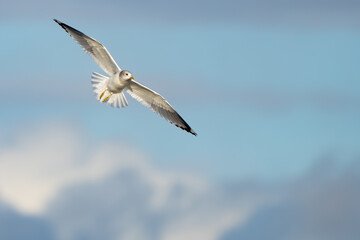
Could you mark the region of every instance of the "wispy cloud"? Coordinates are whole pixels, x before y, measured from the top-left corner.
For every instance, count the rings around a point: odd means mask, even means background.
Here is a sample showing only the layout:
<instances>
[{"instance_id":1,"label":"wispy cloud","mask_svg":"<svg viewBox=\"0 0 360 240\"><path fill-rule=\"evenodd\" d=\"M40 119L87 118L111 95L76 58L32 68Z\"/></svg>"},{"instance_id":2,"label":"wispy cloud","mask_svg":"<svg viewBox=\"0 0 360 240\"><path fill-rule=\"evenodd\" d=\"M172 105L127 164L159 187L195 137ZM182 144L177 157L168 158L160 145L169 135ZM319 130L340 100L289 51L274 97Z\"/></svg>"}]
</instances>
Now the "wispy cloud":
<instances>
[{"instance_id":1,"label":"wispy cloud","mask_svg":"<svg viewBox=\"0 0 360 240\"><path fill-rule=\"evenodd\" d=\"M55 234L60 240L77 239L164 239L168 240L185 239L277 239L285 237L292 239L352 239L359 234L357 223L360 219L357 204L360 200L358 164L354 164L348 169L340 170L333 162L325 161L316 166L307 174L296 180L285 183L234 182L230 184L221 184L212 182L202 177L180 172L161 170L154 166L140 153L123 142L111 141L95 147L75 128L66 124L51 123L41 127L37 126L29 130L23 129L13 136L9 144L0 150L0 193L3 200L21 212L17 213L2 202L0 206L1 226L21 226L31 223L34 227L29 234L37 239L47 239ZM0 236L16 236L12 227L0 228ZM21 213L40 215L44 218L32 217L25 217ZM18 239L25 239L19 235Z\"/></svg>"},{"instance_id":2,"label":"wispy cloud","mask_svg":"<svg viewBox=\"0 0 360 240\"><path fill-rule=\"evenodd\" d=\"M292 239L351 239L360 233L356 224L360 219L357 204L360 200L360 180L358 174L359 164L355 163L349 168L340 168L333 162L325 161L314 167L309 173L294 181L274 183L248 182L216 183L192 174L162 170L151 164L147 158L124 142L110 141L95 146L79 131L69 124L49 123L44 126L36 126L29 129L23 129L13 136L8 144L0 149L0 187L1 199L21 212L17 213L2 202L0 206L1 226L31 224L35 227L28 233L38 239L47 239L55 234L60 240L81 239L189 239L277 239L284 237ZM11 227L0 228L0 236L15 236ZM37 215L41 214L42 218L34 217L24 217L21 213ZM25 239L21 236L13 239Z\"/></svg>"},{"instance_id":3,"label":"wispy cloud","mask_svg":"<svg viewBox=\"0 0 360 240\"><path fill-rule=\"evenodd\" d=\"M132 166L143 156L135 151L134 151L124 143L120 143L116 148L122 153L115 158L109 149L115 146L103 145L99 148L88 148L83 143L83 139L75 126L70 127L65 125L54 123L45 123L44 126L35 126L30 129L22 129L13 136L11 142L0 149L0 194L4 200L23 212L28 213L41 213L44 209L49 200L55 197L60 189L67 185L77 182L87 181L100 179L113 172L121 166L127 165L127 161L131 161Z\"/></svg>"},{"instance_id":4,"label":"wispy cloud","mask_svg":"<svg viewBox=\"0 0 360 240\"><path fill-rule=\"evenodd\" d=\"M59 239L99 239L165 239L217 239L226 230L245 220L257 206L269 198L264 199L245 187L241 190L219 185L192 174L161 170L155 167L140 153L121 141L108 142L93 146L86 141L84 135L73 127L65 124L50 123L40 127L34 127L30 130L23 129L13 136L10 144L0 150L0 191L2 199L22 213L41 215L55 227L55 231Z\"/></svg>"},{"instance_id":5,"label":"wispy cloud","mask_svg":"<svg viewBox=\"0 0 360 240\"><path fill-rule=\"evenodd\" d=\"M360 200L360 191L359 162L355 162L349 169L339 170L333 162L330 161L321 162L308 174L302 178L285 186L283 190L283 196L278 203L260 209L251 217L247 223L238 226L224 235L220 240L251 239L325 239L355 239L360 233L358 226L360 219L360 211L357 204Z\"/></svg>"}]
</instances>

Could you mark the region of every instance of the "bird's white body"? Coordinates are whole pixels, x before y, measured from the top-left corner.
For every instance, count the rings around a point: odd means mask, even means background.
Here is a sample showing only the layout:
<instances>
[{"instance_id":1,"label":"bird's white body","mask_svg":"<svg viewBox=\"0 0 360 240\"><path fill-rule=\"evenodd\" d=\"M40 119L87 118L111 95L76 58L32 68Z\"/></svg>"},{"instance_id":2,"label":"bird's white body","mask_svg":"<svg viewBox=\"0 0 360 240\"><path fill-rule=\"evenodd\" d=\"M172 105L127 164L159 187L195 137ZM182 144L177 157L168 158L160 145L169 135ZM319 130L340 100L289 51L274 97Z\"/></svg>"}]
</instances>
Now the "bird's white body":
<instances>
[{"instance_id":1,"label":"bird's white body","mask_svg":"<svg viewBox=\"0 0 360 240\"><path fill-rule=\"evenodd\" d=\"M107 84L107 88L110 92L115 93L120 93L128 86L131 79L122 79L120 76L120 72L118 72L108 78Z\"/></svg>"},{"instance_id":2,"label":"bird's white body","mask_svg":"<svg viewBox=\"0 0 360 240\"><path fill-rule=\"evenodd\" d=\"M153 111L159 114L168 121L178 127L194 135L197 135L166 100L159 94L143 85L135 81L132 75L129 71L123 70L119 68L115 61L107 50L100 42L69 26L59 21L54 19L71 37L81 45L85 52L87 52L99 66L101 68L110 76L107 77L94 72L91 79L93 90L96 95L98 100L105 103L110 106L117 108L126 107L128 103L124 94L124 90L141 103L148 107Z\"/></svg>"},{"instance_id":3,"label":"bird's white body","mask_svg":"<svg viewBox=\"0 0 360 240\"><path fill-rule=\"evenodd\" d=\"M113 74L110 78L94 72L91 80L94 92L100 102L104 102L108 105L117 108L127 107L128 103L124 94L123 91L130 83L131 79L127 80L120 78L119 74Z\"/></svg>"}]
</instances>

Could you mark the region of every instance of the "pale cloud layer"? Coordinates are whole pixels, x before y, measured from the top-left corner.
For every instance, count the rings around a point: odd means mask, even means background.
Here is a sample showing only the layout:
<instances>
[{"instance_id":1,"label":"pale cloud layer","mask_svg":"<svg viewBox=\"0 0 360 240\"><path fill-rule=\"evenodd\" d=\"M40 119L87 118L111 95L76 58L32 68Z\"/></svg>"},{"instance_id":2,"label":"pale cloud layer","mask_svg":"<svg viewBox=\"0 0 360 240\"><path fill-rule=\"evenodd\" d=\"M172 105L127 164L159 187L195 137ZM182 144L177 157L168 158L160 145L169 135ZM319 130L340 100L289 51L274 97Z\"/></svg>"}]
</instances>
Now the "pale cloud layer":
<instances>
[{"instance_id":1,"label":"pale cloud layer","mask_svg":"<svg viewBox=\"0 0 360 240\"><path fill-rule=\"evenodd\" d=\"M305 176L289 184L284 185L283 196L279 202L265 207L256 212L245 224L241 224L226 233L222 236L221 240L229 240L246 239L250 240L265 239L273 240L284 239L293 239L295 240L308 239L331 240L344 239L348 240L357 239L360 234L359 224L360 222L360 211L358 204L360 201L360 167L359 160L350 165L351 166L340 171L335 162L327 160L318 164Z\"/></svg>"},{"instance_id":2,"label":"pale cloud layer","mask_svg":"<svg viewBox=\"0 0 360 240\"><path fill-rule=\"evenodd\" d=\"M81 135L74 126L70 127L55 123L55 124L48 123L44 126L36 126L31 129L24 129L20 130L12 137L12 141L4 147L0 149L0 195L6 202L10 203L19 210L25 213L41 213L44 209L49 200L55 197L59 190L68 185L76 182L91 181L96 181L110 174L118 169L122 166L128 165L131 159L131 165L136 165L138 160L142 159L141 155L133 150L124 143L120 143L116 148L122 153L118 157L114 158L112 154L108 149L115 148L110 144L102 146L93 150L84 144L84 140Z\"/></svg>"},{"instance_id":3,"label":"pale cloud layer","mask_svg":"<svg viewBox=\"0 0 360 240\"><path fill-rule=\"evenodd\" d=\"M110 140L96 144L74 125L66 123L49 122L44 124L19 129L14 133L10 133L6 143L1 140L0 158L0 236L10 239L56 239L60 240L101 239L122 239L131 240L162 239L166 240L191 239L215 240L252 239L353 239L359 232L357 224L360 220L360 212L357 207L360 197L359 161L355 161L349 168L343 168L328 160L321 162L305 175L289 182L268 183L251 181L216 183L197 175L157 168L140 152L130 145L118 140Z\"/></svg>"},{"instance_id":4,"label":"pale cloud layer","mask_svg":"<svg viewBox=\"0 0 360 240\"><path fill-rule=\"evenodd\" d=\"M232 189L225 189L201 177L190 174L156 169L141 153L125 143L117 140L100 143L99 146L90 144L85 135L74 126L52 122L18 130L10 136L11 141L0 149L0 187L1 199L21 213L45 216L55 227L56 234L62 240L85 238L90 239L129 239L167 239L171 240L182 239L218 239L224 231L230 229L246 219L256 206L264 201L255 194L241 196L237 193L231 193Z\"/></svg>"}]
</instances>

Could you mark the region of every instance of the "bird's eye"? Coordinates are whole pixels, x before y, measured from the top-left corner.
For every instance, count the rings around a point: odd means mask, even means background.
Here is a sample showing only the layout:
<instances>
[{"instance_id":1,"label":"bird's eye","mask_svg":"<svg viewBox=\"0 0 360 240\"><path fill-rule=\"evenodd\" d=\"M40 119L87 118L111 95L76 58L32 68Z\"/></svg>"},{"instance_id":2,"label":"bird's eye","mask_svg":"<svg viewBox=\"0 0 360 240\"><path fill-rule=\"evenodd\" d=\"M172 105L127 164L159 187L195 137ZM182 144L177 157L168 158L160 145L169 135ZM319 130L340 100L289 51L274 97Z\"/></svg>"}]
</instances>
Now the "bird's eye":
<instances>
[{"instance_id":1,"label":"bird's eye","mask_svg":"<svg viewBox=\"0 0 360 240\"><path fill-rule=\"evenodd\" d=\"M126 73L126 77L127 76L130 74Z\"/></svg>"}]
</instances>

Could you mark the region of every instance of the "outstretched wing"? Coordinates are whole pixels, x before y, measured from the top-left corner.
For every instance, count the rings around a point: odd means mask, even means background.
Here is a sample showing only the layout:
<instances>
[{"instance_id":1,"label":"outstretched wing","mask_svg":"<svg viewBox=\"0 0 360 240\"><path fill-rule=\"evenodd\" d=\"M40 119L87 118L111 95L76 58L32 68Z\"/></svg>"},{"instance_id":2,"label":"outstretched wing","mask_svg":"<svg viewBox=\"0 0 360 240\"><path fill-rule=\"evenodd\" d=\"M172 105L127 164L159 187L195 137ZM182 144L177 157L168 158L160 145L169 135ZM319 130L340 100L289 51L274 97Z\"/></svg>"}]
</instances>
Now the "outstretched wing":
<instances>
[{"instance_id":1,"label":"outstretched wing","mask_svg":"<svg viewBox=\"0 0 360 240\"><path fill-rule=\"evenodd\" d=\"M173 108L161 95L141 84L135 81L130 81L130 83L126 90L131 96L141 103L160 115L165 119L176 126L196 136L197 134L191 128L183 119Z\"/></svg>"},{"instance_id":2,"label":"outstretched wing","mask_svg":"<svg viewBox=\"0 0 360 240\"><path fill-rule=\"evenodd\" d=\"M105 47L101 43L94 39L75 29L55 19L53 20L60 25L73 39L81 45L85 52L86 52L91 56L98 66L104 70L107 74L112 75L122 70L118 66L115 61Z\"/></svg>"}]
</instances>

